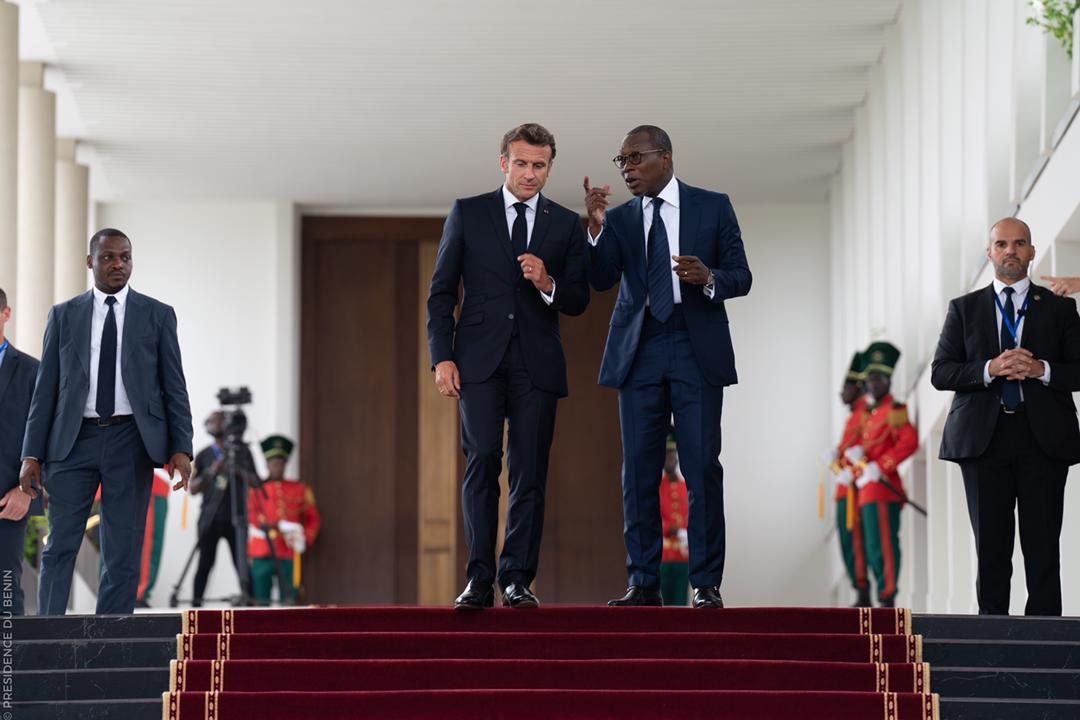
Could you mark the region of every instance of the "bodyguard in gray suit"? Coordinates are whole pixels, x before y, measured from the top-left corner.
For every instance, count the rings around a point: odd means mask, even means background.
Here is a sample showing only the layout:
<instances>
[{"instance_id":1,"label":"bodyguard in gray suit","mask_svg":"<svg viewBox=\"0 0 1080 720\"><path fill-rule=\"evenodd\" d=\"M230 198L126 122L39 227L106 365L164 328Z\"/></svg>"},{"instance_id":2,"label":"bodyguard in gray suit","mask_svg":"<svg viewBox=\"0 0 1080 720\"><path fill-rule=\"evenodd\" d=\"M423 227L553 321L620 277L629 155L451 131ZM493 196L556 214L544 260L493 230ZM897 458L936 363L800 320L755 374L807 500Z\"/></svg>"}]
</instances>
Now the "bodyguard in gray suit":
<instances>
[{"instance_id":1,"label":"bodyguard in gray suit","mask_svg":"<svg viewBox=\"0 0 1080 720\"><path fill-rule=\"evenodd\" d=\"M46 327L42 358L23 442L20 487L36 497L44 464L51 535L42 556L39 590L39 615L63 615L67 606L75 560L97 488L101 484L101 546L104 565L100 580L97 614L124 614L133 612L139 578L139 562L154 467L168 463L182 477L173 489L186 488L191 472L192 420L177 335L177 322L173 308L127 287L132 269L132 246L128 237L117 229L102 229L91 238L87 266L93 270L95 288L51 309Z\"/></svg>"},{"instance_id":2,"label":"bodyguard in gray suit","mask_svg":"<svg viewBox=\"0 0 1080 720\"><path fill-rule=\"evenodd\" d=\"M41 514L40 503L31 508L31 497L20 490L18 482L22 441L39 363L37 359L17 350L5 336L5 326L13 314L4 290L0 288L0 615L22 615L24 611L23 594L20 586L23 554L28 514Z\"/></svg>"}]
</instances>

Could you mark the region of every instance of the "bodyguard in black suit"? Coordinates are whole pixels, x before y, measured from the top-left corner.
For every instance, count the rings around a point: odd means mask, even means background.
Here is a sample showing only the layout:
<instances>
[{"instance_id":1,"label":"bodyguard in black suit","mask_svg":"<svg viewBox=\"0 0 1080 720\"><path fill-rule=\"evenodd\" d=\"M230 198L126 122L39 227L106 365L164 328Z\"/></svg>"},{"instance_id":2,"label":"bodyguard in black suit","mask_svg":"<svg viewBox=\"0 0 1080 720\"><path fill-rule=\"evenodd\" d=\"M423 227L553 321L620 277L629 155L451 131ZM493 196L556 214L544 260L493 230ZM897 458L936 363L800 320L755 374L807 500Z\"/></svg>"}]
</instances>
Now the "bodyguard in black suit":
<instances>
[{"instance_id":1,"label":"bodyguard in black suit","mask_svg":"<svg viewBox=\"0 0 1080 720\"><path fill-rule=\"evenodd\" d=\"M503 604L512 607L536 607L539 602L529 587L537 571L543 521L548 456L554 430L557 399L567 395L566 363L559 333L559 314L580 315L588 304L584 235L578 215L540 195L555 155L555 138L541 125L526 124L509 131L502 140L500 162L506 183L495 192L456 201L447 218L439 248L428 301L428 343L437 388L445 396L459 399L462 443L467 462L462 493L464 526L469 553L466 588L454 603L459 610L493 606L496 578L502 590ZM496 574L495 553L504 425L509 420L508 461L510 494L503 547ZM456 325L453 315L462 286L462 305Z\"/></svg>"},{"instance_id":2,"label":"bodyguard in black suit","mask_svg":"<svg viewBox=\"0 0 1080 720\"><path fill-rule=\"evenodd\" d=\"M1018 219L1006 218L993 225L987 254L995 270L995 281L989 286L951 301L932 365L932 383L936 389L956 392L944 429L939 458L957 462L961 467L978 555L977 590L980 614L1008 614L1015 524L1017 514L1028 592L1026 615L1061 615L1060 544L1067 467L1080 461L1080 432L1072 393L1080 390L1080 321L1075 303L1031 282L1026 271L1035 254L1028 226Z\"/></svg>"},{"instance_id":3,"label":"bodyguard in black suit","mask_svg":"<svg viewBox=\"0 0 1080 720\"><path fill-rule=\"evenodd\" d=\"M629 587L624 597L611 601L609 605L660 605L659 579L662 539L658 489L665 452L665 440L672 414L689 500L689 581L695 589L694 606L701 608L723 607L720 591L725 559L725 525L723 499L723 469L720 462L723 388L738 382L725 301L748 294L752 279L735 213L727 196L686 185L674 177L671 140L662 128L640 126L629 131L614 161L634 199L605 213L609 187L592 188L585 178L586 204L589 215L589 282L600 292L620 283L600 372L600 384L617 389L624 456L622 481Z\"/></svg>"},{"instance_id":4,"label":"bodyguard in black suit","mask_svg":"<svg viewBox=\"0 0 1080 720\"><path fill-rule=\"evenodd\" d=\"M39 363L36 358L18 351L5 337L5 326L13 314L4 290L0 288L0 577L6 587L10 581L10 596L5 592L0 599L0 614L22 615L24 611L24 599L20 584L27 517L32 512L40 515L40 506L31 509L31 497L20 490L18 481L22 441Z\"/></svg>"},{"instance_id":5,"label":"bodyguard in black suit","mask_svg":"<svg viewBox=\"0 0 1080 720\"><path fill-rule=\"evenodd\" d=\"M132 268L132 246L126 234L107 228L91 237L87 266L93 270L94 289L52 308L46 328L41 361L23 443L20 484L24 491L36 496L44 464L49 503L50 537L42 556L38 613L55 616L66 611L75 560L96 490L101 485L101 544L103 563L97 606L98 614L132 613L136 598L143 536L154 468L169 463L182 477L174 489L186 487L191 471L192 429L190 409L177 336L176 315L171 307L127 287Z\"/></svg>"}]
</instances>

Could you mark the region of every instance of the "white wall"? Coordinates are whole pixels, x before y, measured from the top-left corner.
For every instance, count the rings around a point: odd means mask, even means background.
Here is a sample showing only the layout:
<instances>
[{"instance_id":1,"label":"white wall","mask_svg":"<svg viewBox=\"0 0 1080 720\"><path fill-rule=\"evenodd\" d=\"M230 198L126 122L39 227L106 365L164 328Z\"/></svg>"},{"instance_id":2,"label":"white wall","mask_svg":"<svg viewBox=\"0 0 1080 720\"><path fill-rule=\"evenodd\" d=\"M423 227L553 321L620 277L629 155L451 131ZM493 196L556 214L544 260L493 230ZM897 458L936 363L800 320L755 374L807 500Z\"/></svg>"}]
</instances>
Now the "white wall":
<instances>
[{"instance_id":1,"label":"white wall","mask_svg":"<svg viewBox=\"0 0 1080 720\"><path fill-rule=\"evenodd\" d=\"M871 70L866 106L872 108L900 93L905 111L881 114L857 113L854 135L847 142L829 197L834 271L842 272L832 291L831 374L840 373L854 351L876 336L888 337L905 351L893 388L908 400L923 443L915 458L902 472L911 497L929 508L926 520L906 510L901 533L902 553L899 602L924 612L972 612L978 609L975 595L976 557L959 467L936 460L951 395L931 388L928 370L949 299L991 282L985 256L989 224L1014 212L1030 224L1038 254L1031 274L1080 275L1080 256L1068 246L1080 236L1075 219L1080 213L1080 126L1075 121L1063 138L1050 131L1059 126L1063 107L1080 99L1080 90L1064 83L1065 54L1055 41L1023 21L1033 10L1022 0L985 3L944 0L905 0L896 24L888 30L882 58ZM1080 542L1074 470L1066 495L1062 576L1065 614L1080 613L1080 573L1068 549ZM1013 577L1012 613L1022 612L1026 595L1018 542ZM887 178L867 176L865 164L884 153L893 157ZM884 234L866 231L865 217L883 207L891 219ZM845 411L834 405L833 429L840 428ZM885 313L868 317L863 305L870 301ZM880 280L868 289L859 279L869 275Z\"/></svg>"},{"instance_id":2,"label":"white wall","mask_svg":"<svg viewBox=\"0 0 1080 720\"><path fill-rule=\"evenodd\" d=\"M832 594L839 553L831 524L831 487L824 521L817 519L818 476L814 465L822 450L836 443L828 421L844 376L831 373L828 353L830 280L829 218L827 205L741 205L733 198L754 279L750 295L727 303L740 382L725 394L723 452L727 529L727 566L722 594L730 605L794 605L823 606L837 603ZM851 601L846 595L838 599L845 604Z\"/></svg>"},{"instance_id":3,"label":"white wall","mask_svg":"<svg viewBox=\"0 0 1080 720\"><path fill-rule=\"evenodd\" d=\"M119 228L132 238L134 254L133 288L174 306L178 317L179 335L194 421L196 451L210 442L202 427L206 414L218 407L216 397L219 387L248 385L255 401L245 409L249 419L248 439L254 441L276 432L297 438L299 418L299 266L293 205L285 203L253 202L233 204L137 204L109 203L96 206L98 226ZM194 542L201 498L191 498L186 531L180 528L184 493L171 494L162 567L150 599L152 606L166 606L172 587ZM238 584L228 556L228 546L222 541L206 593L208 598L238 592ZM187 575L179 596L190 599L194 565ZM252 445L258 463L262 460L256 444ZM288 471L296 473L296 454Z\"/></svg>"}]
</instances>

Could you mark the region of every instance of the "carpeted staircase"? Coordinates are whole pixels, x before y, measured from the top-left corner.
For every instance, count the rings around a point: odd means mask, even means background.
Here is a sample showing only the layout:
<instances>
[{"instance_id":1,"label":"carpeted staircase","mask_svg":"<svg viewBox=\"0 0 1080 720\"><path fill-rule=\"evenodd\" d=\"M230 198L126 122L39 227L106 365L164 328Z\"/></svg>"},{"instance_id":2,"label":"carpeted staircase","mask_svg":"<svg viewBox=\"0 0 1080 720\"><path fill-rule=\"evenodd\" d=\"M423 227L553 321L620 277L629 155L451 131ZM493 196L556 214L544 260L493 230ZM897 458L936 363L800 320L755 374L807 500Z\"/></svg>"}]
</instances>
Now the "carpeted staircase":
<instances>
[{"instance_id":1,"label":"carpeted staircase","mask_svg":"<svg viewBox=\"0 0 1080 720\"><path fill-rule=\"evenodd\" d=\"M910 615L892 610L730 608L719 611L548 606L534 611L491 610L470 614L435 608L401 607L189 612L184 614L124 617L15 618L5 630L13 641L10 659L13 718L20 720L133 720L235 718L454 718L459 717L574 718L698 717L709 718L933 718L936 693L942 719L1062 720L1080 718L1080 620Z\"/></svg>"},{"instance_id":2,"label":"carpeted staircase","mask_svg":"<svg viewBox=\"0 0 1080 720\"><path fill-rule=\"evenodd\" d=\"M939 718L937 697L929 692L929 669L921 660L921 638L910 633L911 617L907 610L729 609L718 611L644 608L548 607L527 611L493 610L469 614L434 608L336 608L253 612L207 611L186 613L170 673L170 691L165 697L164 717L173 720L228 718L472 718L477 717L622 719L627 717L794 718L929 720Z\"/></svg>"}]
</instances>

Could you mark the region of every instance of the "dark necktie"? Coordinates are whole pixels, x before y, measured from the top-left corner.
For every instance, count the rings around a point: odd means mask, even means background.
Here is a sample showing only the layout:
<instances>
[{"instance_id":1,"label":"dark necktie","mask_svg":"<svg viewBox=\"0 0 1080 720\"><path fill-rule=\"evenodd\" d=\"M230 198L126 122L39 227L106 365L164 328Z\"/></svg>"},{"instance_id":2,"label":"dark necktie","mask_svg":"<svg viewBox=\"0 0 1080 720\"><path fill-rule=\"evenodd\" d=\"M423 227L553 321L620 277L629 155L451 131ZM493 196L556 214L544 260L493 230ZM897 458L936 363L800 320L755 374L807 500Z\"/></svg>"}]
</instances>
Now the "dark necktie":
<instances>
[{"instance_id":1,"label":"dark necktie","mask_svg":"<svg viewBox=\"0 0 1080 720\"><path fill-rule=\"evenodd\" d=\"M116 365L118 338L117 327L114 306L117 301L115 297L110 296L105 299L108 309L102 331L99 359L96 404L95 408L100 418L105 419L112 417L115 407Z\"/></svg>"},{"instance_id":2,"label":"dark necktie","mask_svg":"<svg viewBox=\"0 0 1080 720\"><path fill-rule=\"evenodd\" d=\"M1016 342L1006 323L1006 318L1011 321L1015 320L1015 307L1013 301L1014 288L1005 286L1004 291L1006 297L1000 331L1001 347L1002 351L1016 348ZM1019 381L1007 380L1002 385L1001 400L1006 409L1014 411L1021 401Z\"/></svg>"},{"instance_id":3,"label":"dark necktie","mask_svg":"<svg viewBox=\"0 0 1080 720\"><path fill-rule=\"evenodd\" d=\"M519 202L513 205L517 212L517 217L514 221L511 234L512 246L515 259L523 254L527 252L527 227L526 210L528 206L525 203Z\"/></svg>"},{"instance_id":4,"label":"dark necktie","mask_svg":"<svg viewBox=\"0 0 1080 720\"><path fill-rule=\"evenodd\" d=\"M650 312L659 322L667 322L674 308L674 300L671 273L672 272L667 232L659 210L664 201L657 197L652 202L653 216L647 240L647 272Z\"/></svg>"}]
</instances>

